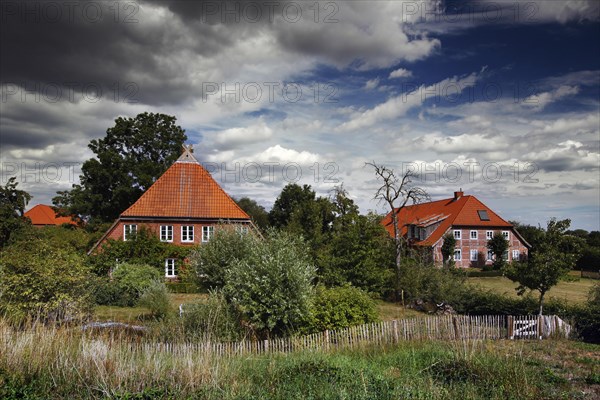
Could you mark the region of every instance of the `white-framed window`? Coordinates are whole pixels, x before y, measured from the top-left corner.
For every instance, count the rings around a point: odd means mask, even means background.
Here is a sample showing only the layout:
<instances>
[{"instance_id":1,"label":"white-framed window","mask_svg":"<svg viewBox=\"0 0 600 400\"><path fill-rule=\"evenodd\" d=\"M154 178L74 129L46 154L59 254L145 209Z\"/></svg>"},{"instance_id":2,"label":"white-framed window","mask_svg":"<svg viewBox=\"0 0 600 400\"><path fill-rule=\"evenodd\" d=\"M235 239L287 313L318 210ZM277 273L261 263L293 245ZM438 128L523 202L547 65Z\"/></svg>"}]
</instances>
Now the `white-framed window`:
<instances>
[{"instance_id":1,"label":"white-framed window","mask_svg":"<svg viewBox=\"0 0 600 400\"><path fill-rule=\"evenodd\" d=\"M471 230L470 233L470 239L478 239L478 231L476 230Z\"/></svg>"},{"instance_id":2,"label":"white-framed window","mask_svg":"<svg viewBox=\"0 0 600 400\"><path fill-rule=\"evenodd\" d=\"M473 261L478 261L478 254L479 254L478 250L470 250L470 260Z\"/></svg>"},{"instance_id":3,"label":"white-framed window","mask_svg":"<svg viewBox=\"0 0 600 400\"><path fill-rule=\"evenodd\" d=\"M208 242L213 237L214 231L214 227L212 226L203 226L202 231L202 242Z\"/></svg>"},{"instance_id":4,"label":"white-framed window","mask_svg":"<svg viewBox=\"0 0 600 400\"><path fill-rule=\"evenodd\" d=\"M195 226L192 225L188 226L182 226L181 229L181 241L184 242L194 242L194 227Z\"/></svg>"},{"instance_id":5,"label":"white-framed window","mask_svg":"<svg viewBox=\"0 0 600 400\"><path fill-rule=\"evenodd\" d=\"M493 238L494 232L492 231L486 231L486 238L487 240L491 240Z\"/></svg>"},{"instance_id":6,"label":"white-framed window","mask_svg":"<svg viewBox=\"0 0 600 400\"><path fill-rule=\"evenodd\" d=\"M510 240L510 236L509 231L502 231L502 234L505 240Z\"/></svg>"},{"instance_id":7,"label":"white-framed window","mask_svg":"<svg viewBox=\"0 0 600 400\"><path fill-rule=\"evenodd\" d=\"M454 237L456 240L460 240L461 238L461 230L454 230L453 233Z\"/></svg>"},{"instance_id":8,"label":"white-framed window","mask_svg":"<svg viewBox=\"0 0 600 400\"><path fill-rule=\"evenodd\" d=\"M172 224L167 226L160 226L160 240L164 242L173 242L173 228Z\"/></svg>"},{"instance_id":9,"label":"white-framed window","mask_svg":"<svg viewBox=\"0 0 600 400\"><path fill-rule=\"evenodd\" d=\"M123 240L126 241L132 236L136 236L135 235L137 232L137 225L133 224L127 224L123 226Z\"/></svg>"},{"instance_id":10,"label":"white-framed window","mask_svg":"<svg viewBox=\"0 0 600 400\"><path fill-rule=\"evenodd\" d=\"M246 225L237 225L236 228L236 232L238 232L240 234L244 235L248 234L249 230L248 226Z\"/></svg>"},{"instance_id":11,"label":"white-framed window","mask_svg":"<svg viewBox=\"0 0 600 400\"><path fill-rule=\"evenodd\" d=\"M461 251L460 249L455 249L454 254L454 259L455 261L459 261L462 260L462 256Z\"/></svg>"},{"instance_id":12,"label":"white-framed window","mask_svg":"<svg viewBox=\"0 0 600 400\"><path fill-rule=\"evenodd\" d=\"M176 277L175 259L169 258L165 260L165 277Z\"/></svg>"},{"instance_id":13,"label":"white-framed window","mask_svg":"<svg viewBox=\"0 0 600 400\"><path fill-rule=\"evenodd\" d=\"M518 260L516 261L520 260L520 252L517 248L516 250L512 250L512 260Z\"/></svg>"},{"instance_id":14,"label":"white-framed window","mask_svg":"<svg viewBox=\"0 0 600 400\"><path fill-rule=\"evenodd\" d=\"M494 256L493 251L489 250L487 252L487 259L488 261L492 261Z\"/></svg>"}]
</instances>

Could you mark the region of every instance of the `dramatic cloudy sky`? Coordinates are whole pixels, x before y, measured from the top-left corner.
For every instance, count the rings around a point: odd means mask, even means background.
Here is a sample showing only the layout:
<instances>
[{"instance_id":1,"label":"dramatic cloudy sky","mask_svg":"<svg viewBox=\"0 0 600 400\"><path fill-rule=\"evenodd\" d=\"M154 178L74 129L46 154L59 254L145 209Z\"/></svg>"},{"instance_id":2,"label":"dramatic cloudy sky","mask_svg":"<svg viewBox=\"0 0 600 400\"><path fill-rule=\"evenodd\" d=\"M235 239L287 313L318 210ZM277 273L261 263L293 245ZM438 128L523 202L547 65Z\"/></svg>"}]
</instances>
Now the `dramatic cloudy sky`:
<instances>
[{"instance_id":1,"label":"dramatic cloudy sky","mask_svg":"<svg viewBox=\"0 0 600 400\"><path fill-rule=\"evenodd\" d=\"M418 182L437 200L449 196L458 188L475 195L507 219L542 225L551 217L572 218L574 227L599 230L600 106L600 2L580 0L382 1L161 1L0 1L0 81L1 85L0 150L3 183L13 174L34 197L31 205L49 202L55 192L78 182L80 164L93 155L86 147L91 139L102 137L117 116L133 116L146 110L176 115L198 157L232 196L249 196L269 208L286 182L309 183L322 195L341 182L364 211L385 209L371 199L378 183L365 162L374 161L400 170L410 168L421 174Z\"/></svg>"}]
</instances>

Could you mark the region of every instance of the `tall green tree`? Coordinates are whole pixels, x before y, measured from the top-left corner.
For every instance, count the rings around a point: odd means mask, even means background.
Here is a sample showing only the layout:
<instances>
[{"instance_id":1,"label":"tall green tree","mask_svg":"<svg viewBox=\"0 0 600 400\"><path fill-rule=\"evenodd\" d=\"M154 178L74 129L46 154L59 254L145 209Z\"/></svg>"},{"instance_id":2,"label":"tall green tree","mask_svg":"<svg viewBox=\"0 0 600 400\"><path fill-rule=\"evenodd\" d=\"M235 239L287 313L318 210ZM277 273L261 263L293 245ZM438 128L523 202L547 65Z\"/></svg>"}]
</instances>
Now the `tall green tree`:
<instances>
[{"instance_id":1,"label":"tall green tree","mask_svg":"<svg viewBox=\"0 0 600 400\"><path fill-rule=\"evenodd\" d=\"M501 269L506 263L505 254L509 247L509 243L500 232L496 232L493 236L487 243L487 248L494 254L494 258L493 265L494 269Z\"/></svg>"},{"instance_id":2,"label":"tall green tree","mask_svg":"<svg viewBox=\"0 0 600 400\"><path fill-rule=\"evenodd\" d=\"M444 266L454 267L455 263L453 258L456 244L456 240L452 234L446 234L444 238L441 250L443 258L443 262Z\"/></svg>"},{"instance_id":3,"label":"tall green tree","mask_svg":"<svg viewBox=\"0 0 600 400\"><path fill-rule=\"evenodd\" d=\"M570 225L570 219L560 220L553 219L548 222L547 227L539 243L530 252L527 262L514 262L504 267L504 275L520 285L515 289L520 296L528 290L539 291L539 314L542 315L543 311L544 298L547 292L569 273L573 267L580 254L582 242L579 238L565 234Z\"/></svg>"},{"instance_id":4,"label":"tall green tree","mask_svg":"<svg viewBox=\"0 0 600 400\"><path fill-rule=\"evenodd\" d=\"M269 215L269 219L273 227L285 230L295 234L301 235L311 248L313 257L316 257L317 250L327 238L328 233L331 231L332 224L335 217L332 204L329 199L322 197L317 197L310 185L301 186L291 183L284 187L282 191L276 200L272 209Z\"/></svg>"},{"instance_id":5,"label":"tall green tree","mask_svg":"<svg viewBox=\"0 0 600 400\"><path fill-rule=\"evenodd\" d=\"M319 249L317 258L318 274L321 283L329 287L349 283L366 291L380 295L385 295L393 289L394 244L384 227L380 223L381 218L377 214L360 215L357 207L344 188L340 186L335 188L331 198L335 215L330 233Z\"/></svg>"},{"instance_id":6,"label":"tall green tree","mask_svg":"<svg viewBox=\"0 0 600 400\"><path fill-rule=\"evenodd\" d=\"M31 195L25 191L17 189L18 184L15 177L10 177L5 186L0 185L0 248L3 248L8 242L12 234L16 233L29 224L29 220L24 217L25 208L31 199Z\"/></svg>"},{"instance_id":7,"label":"tall green tree","mask_svg":"<svg viewBox=\"0 0 600 400\"><path fill-rule=\"evenodd\" d=\"M251 199L247 197L242 197L242 198L235 200L238 205L243 210L250 216L253 222L261 231L265 231L269 226L269 215L263 206L259 205L256 201Z\"/></svg>"},{"instance_id":8,"label":"tall green tree","mask_svg":"<svg viewBox=\"0 0 600 400\"><path fill-rule=\"evenodd\" d=\"M166 170L181 154L182 146L187 138L182 128L176 124L176 117L163 114L145 112L133 118L116 118L114 126L108 129L104 138L92 140L88 146L96 156L83 163L80 184L73 186L72 190L59 192L53 200L54 204L69 214L75 214L95 222L105 222L114 220L122 212L135 202Z\"/></svg>"}]
</instances>

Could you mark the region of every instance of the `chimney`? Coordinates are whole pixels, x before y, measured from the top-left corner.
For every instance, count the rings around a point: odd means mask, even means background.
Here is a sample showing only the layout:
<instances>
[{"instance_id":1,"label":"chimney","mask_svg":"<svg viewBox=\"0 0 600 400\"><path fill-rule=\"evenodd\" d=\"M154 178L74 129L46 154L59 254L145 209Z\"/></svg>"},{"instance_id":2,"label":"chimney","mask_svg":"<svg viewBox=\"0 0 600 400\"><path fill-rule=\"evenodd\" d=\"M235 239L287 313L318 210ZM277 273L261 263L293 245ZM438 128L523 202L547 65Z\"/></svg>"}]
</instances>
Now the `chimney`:
<instances>
[{"instance_id":1,"label":"chimney","mask_svg":"<svg viewBox=\"0 0 600 400\"><path fill-rule=\"evenodd\" d=\"M455 191L454 194L454 201L456 201L461 198L464 194L464 191L463 193L462 189L461 187L459 191Z\"/></svg>"}]
</instances>

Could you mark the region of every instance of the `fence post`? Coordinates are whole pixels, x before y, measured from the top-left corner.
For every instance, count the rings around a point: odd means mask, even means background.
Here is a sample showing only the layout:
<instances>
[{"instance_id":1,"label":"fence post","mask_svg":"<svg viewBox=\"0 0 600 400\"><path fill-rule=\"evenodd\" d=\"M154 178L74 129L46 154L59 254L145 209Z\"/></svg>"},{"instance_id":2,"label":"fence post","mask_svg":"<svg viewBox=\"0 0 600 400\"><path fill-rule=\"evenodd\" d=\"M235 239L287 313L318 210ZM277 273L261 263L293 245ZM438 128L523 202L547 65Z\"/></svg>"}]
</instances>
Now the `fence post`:
<instances>
[{"instance_id":1,"label":"fence post","mask_svg":"<svg viewBox=\"0 0 600 400\"><path fill-rule=\"evenodd\" d=\"M507 327L508 339L514 339L514 317L512 316L508 316L507 319Z\"/></svg>"},{"instance_id":2,"label":"fence post","mask_svg":"<svg viewBox=\"0 0 600 400\"><path fill-rule=\"evenodd\" d=\"M270 340L266 339L264 341L264 353L268 353L269 351L269 341Z\"/></svg>"},{"instance_id":3,"label":"fence post","mask_svg":"<svg viewBox=\"0 0 600 400\"><path fill-rule=\"evenodd\" d=\"M329 341L330 343L329 336L329 330L325 330L324 332L325 346L326 350L329 350Z\"/></svg>"},{"instance_id":4,"label":"fence post","mask_svg":"<svg viewBox=\"0 0 600 400\"><path fill-rule=\"evenodd\" d=\"M460 338L460 334L458 326L458 321L456 317L452 317L452 319L454 331L455 340L461 339Z\"/></svg>"},{"instance_id":5,"label":"fence post","mask_svg":"<svg viewBox=\"0 0 600 400\"><path fill-rule=\"evenodd\" d=\"M398 322L397 320L393 320L392 323L393 328L394 342L397 343L399 342L398 326Z\"/></svg>"},{"instance_id":6,"label":"fence post","mask_svg":"<svg viewBox=\"0 0 600 400\"><path fill-rule=\"evenodd\" d=\"M539 315L537 318L537 335L539 340L541 340L543 336L543 327L544 321L543 316Z\"/></svg>"}]
</instances>

